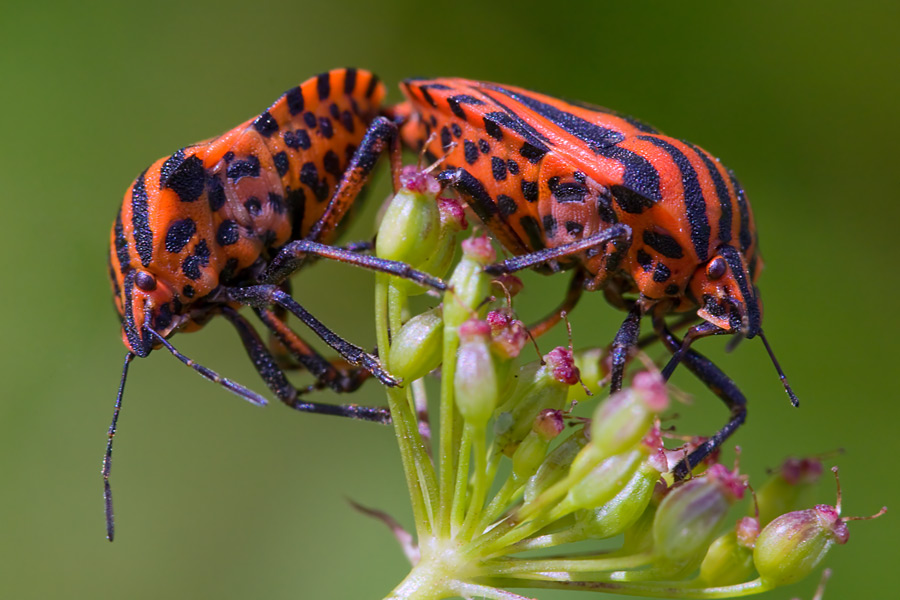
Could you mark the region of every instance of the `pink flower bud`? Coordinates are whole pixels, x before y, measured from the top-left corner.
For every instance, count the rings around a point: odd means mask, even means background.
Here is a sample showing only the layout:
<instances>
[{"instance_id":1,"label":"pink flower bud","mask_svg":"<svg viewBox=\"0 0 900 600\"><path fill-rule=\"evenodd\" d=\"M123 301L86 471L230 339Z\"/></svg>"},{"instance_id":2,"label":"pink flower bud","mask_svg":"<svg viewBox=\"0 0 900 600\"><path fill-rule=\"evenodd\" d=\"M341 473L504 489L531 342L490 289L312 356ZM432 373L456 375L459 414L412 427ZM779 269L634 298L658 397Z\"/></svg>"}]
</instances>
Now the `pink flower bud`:
<instances>
[{"instance_id":1,"label":"pink flower bud","mask_svg":"<svg viewBox=\"0 0 900 600\"><path fill-rule=\"evenodd\" d=\"M468 228L468 224L463 206L457 199L445 196L439 196L437 202L441 220L444 225L451 228L455 231L462 231Z\"/></svg>"},{"instance_id":2,"label":"pink flower bud","mask_svg":"<svg viewBox=\"0 0 900 600\"><path fill-rule=\"evenodd\" d=\"M490 311L487 316L487 322L489 323L494 344L494 349L501 358L510 359L517 357L527 342L528 338L527 330L522 322L503 311Z\"/></svg>"},{"instance_id":3,"label":"pink flower bud","mask_svg":"<svg viewBox=\"0 0 900 600\"><path fill-rule=\"evenodd\" d=\"M553 439L559 435L565 429L565 425L562 410L544 409L539 413L534 422L533 431L539 435L543 439L548 441Z\"/></svg>"},{"instance_id":4,"label":"pink flower bud","mask_svg":"<svg viewBox=\"0 0 900 600\"><path fill-rule=\"evenodd\" d=\"M484 236L474 236L462 241L462 247L465 256L483 265L490 264L496 260L496 253L489 238Z\"/></svg>"},{"instance_id":5,"label":"pink flower bud","mask_svg":"<svg viewBox=\"0 0 900 600\"><path fill-rule=\"evenodd\" d=\"M408 165L402 168L399 178L402 186L408 190L417 193L426 193L434 195L440 193L441 187L435 177L413 165Z\"/></svg>"},{"instance_id":6,"label":"pink flower bud","mask_svg":"<svg viewBox=\"0 0 900 600\"><path fill-rule=\"evenodd\" d=\"M576 366L572 352L564 347L557 347L544 356L544 361L549 368L552 369L553 377L561 383L569 385L575 385L579 379L579 372Z\"/></svg>"}]
</instances>

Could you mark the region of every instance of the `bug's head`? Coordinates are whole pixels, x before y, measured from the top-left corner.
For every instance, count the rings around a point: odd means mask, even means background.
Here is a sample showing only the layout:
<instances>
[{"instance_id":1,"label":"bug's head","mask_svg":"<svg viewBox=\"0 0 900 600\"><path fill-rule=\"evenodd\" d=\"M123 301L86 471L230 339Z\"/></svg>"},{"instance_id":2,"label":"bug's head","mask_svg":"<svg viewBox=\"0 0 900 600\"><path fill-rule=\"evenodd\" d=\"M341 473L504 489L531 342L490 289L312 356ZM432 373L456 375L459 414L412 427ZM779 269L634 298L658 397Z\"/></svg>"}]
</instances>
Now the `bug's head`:
<instances>
[{"instance_id":1,"label":"bug's head","mask_svg":"<svg viewBox=\"0 0 900 600\"><path fill-rule=\"evenodd\" d=\"M173 313L173 303L176 299L171 287L162 280L147 270L136 269L128 272L115 299L122 322L122 339L127 348L138 357L146 357L155 346L159 345L158 339L149 332L148 327L164 338L179 324L179 317Z\"/></svg>"},{"instance_id":2,"label":"bug's head","mask_svg":"<svg viewBox=\"0 0 900 600\"><path fill-rule=\"evenodd\" d=\"M705 320L723 329L751 339L761 332L761 304L746 262L741 253L731 246L726 245L719 248L711 259L696 270L690 282L690 289L700 306L697 314Z\"/></svg>"}]
</instances>

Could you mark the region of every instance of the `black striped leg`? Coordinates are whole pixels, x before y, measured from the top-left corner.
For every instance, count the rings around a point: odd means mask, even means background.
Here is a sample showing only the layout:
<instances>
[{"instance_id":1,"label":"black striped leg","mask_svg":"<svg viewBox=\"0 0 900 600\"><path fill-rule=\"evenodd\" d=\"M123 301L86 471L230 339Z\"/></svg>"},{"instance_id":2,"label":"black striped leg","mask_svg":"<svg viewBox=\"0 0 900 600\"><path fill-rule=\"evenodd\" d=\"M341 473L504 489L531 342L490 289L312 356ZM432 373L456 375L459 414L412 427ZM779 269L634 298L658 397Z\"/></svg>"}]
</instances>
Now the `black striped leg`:
<instances>
[{"instance_id":1,"label":"black striped leg","mask_svg":"<svg viewBox=\"0 0 900 600\"><path fill-rule=\"evenodd\" d=\"M370 407L354 405L337 405L315 402L308 402L300 400L301 392L290 383L282 370L278 366L274 357L270 354L261 338L251 324L233 309L224 305L221 310L225 316L235 327L252 362L269 389L285 404L297 411L346 417L386 424L391 422L390 414L387 408Z\"/></svg>"},{"instance_id":2,"label":"black striped leg","mask_svg":"<svg viewBox=\"0 0 900 600\"><path fill-rule=\"evenodd\" d=\"M222 292L223 300L238 302L263 311L272 306L281 306L297 317L327 344L352 365L368 370L381 382L389 386L397 386L400 382L388 373L381 365L377 357L348 342L333 332L307 311L289 295L275 285L263 284L244 287L223 288Z\"/></svg>"},{"instance_id":3,"label":"black striped leg","mask_svg":"<svg viewBox=\"0 0 900 600\"><path fill-rule=\"evenodd\" d=\"M633 354L637 347L640 330L640 321L643 315L641 304L636 302L629 311L628 315L620 327L610 348L611 369L610 374L610 394L617 392L622 389L625 368L628 360Z\"/></svg>"},{"instance_id":4,"label":"black striped leg","mask_svg":"<svg viewBox=\"0 0 900 600\"><path fill-rule=\"evenodd\" d=\"M558 324L562 319L564 314L569 313L577 304L584 290L584 283L587 275L583 269L578 269L574 273L569 285L566 295L563 301L553 312L546 316L540 321L528 327L531 336L536 339L547 332Z\"/></svg>"},{"instance_id":5,"label":"black striped leg","mask_svg":"<svg viewBox=\"0 0 900 600\"><path fill-rule=\"evenodd\" d=\"M630 245L632 232L629 226L622 224L615 224L602 231L578 241L552 248L547 248L514 257L485 267L485 272L494 276L512 273L546 263L561 258L580 253L611 242L618 242L616 250L608 254L604 271L599 277L605 277L613 271L611 267L615 265ZM597 283L595 287L603 284Z\"/></svg>"},{"instance_id":6,"label":"black striped leg","mask_svg":"<svg viewBox=\"0 0 900 600\"><path fill-rule=\"evenodd\" d=\"M310 346L286 324L285 319L274 309L256 309L256 314L268 329L275 343L269 343L270 350L274 345L279 350L286 351L293 361L279 360L278 355L273 353L281 370L302 368L310 372L316 381L311 389L321 389L328 388L339 393L355 391L371 374L366 369L349 366L343 359L328 360Z\"/></svg>"},{"instance_id":7,"label":"black striped leg","mask_svg":"<svg viewBox=\"0 0 900 600\"><path fill-rule=\"evenodd\" d=\"M305 256L312 255L349 264L374 271L397 276L434 290L444 291L448 288L444 281L427 273L415 270L405 263L370 256L308 240L298 240L287 244L271 262L263 279L267 283L280 283L300 267Z\"/></svg>"},{"instance_id":8,"label":"black striped leg","mask_svg":"<svg viewBox=\"0 0 900 600\"><path fill-rule=\"evenodd\" d=\"M344 174L320 219L313 225L306 239L321 241L327 241L333 238L335 230L362 190L382 153L388 152L391 163L392 178L395 192L399 190L399 176L402 165L402 159L396 123L384 117L377 117L373 121L352 157Z\"/></svg>"},{"instance_id":9,"label":"black striped leg","mask_svg":"<svg viewBox=\"0 0 900 600\"><path fill-rule=\"evenodd\" d=\"M677 366L680 363L694 341L701 338L716 335L727 335L732 333L704 320L688 330L682 341L682 346L675 352L670 360L662 371L662 375L665 380L669 379Z\"/></svg>"},{"instance_id":10,"label":"black striped leg","mask_svg":"<svg viewBox=\"0 0 900 600\"><path fill-rule=\"evenodd\" d=\"M731 379L706 357L692 349L686 349L681 355L681 362L727 405L731 413L729 421L720 430L691 453L675 467L673 472L677 481L686 478L695 466L716 449L746 421L746 398ZM653 322L657 334L669 351L674 355L684 349L684 344L667 328L663 315L654 315Z\"/></svg>"},{"instance_id":11,"label":"black striped leg","mask_svg":"<svg viewBox=\"0 0 900 600\"><path fill-rule=\"evenodd\" d=\"M689 312L684 314L669 325L669 329L673 332L679 331L695 322L699 318L694 312ZM637 347L639 349L643 349L660 340L655 331L638 338Z\"/></svg>"}]
</instances>

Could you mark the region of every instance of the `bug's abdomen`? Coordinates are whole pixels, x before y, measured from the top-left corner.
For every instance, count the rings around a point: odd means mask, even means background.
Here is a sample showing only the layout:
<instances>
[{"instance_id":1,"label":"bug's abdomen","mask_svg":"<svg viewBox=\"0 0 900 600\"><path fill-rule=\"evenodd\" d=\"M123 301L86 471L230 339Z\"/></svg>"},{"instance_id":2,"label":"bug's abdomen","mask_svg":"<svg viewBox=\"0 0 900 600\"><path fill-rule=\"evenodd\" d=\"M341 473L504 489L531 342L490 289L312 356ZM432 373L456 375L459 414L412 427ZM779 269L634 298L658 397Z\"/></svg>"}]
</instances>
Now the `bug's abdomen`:
<instances>
[{"instance_id":1,"label":"bug's abdomen","mask_svg":"<svg viewBox=\"0 0 900 600\"><path fill-rule=\"evenodd\" d=\"M290 240L304 237L321 217L340 178L385 95L384 87L372 73L350 69L339 69L319 75L286 92L268 110L216 138L187 147L155 162L129 187L111 236L111 275L115 275L114 290L121 288L123 276L129 269L144 268L172 288L182 306L211 292L219 283L233 281Z\"/></svg>"}]
</instances>

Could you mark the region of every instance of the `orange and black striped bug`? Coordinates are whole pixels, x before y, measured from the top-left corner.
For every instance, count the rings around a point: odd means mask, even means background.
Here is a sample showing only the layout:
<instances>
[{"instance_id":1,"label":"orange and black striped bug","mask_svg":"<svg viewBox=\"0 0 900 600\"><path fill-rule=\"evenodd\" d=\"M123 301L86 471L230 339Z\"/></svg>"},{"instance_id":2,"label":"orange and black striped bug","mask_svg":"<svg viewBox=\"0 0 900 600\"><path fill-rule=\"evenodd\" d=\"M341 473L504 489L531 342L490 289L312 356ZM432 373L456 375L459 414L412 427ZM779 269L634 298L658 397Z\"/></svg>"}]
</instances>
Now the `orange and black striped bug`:
<instances>
[{"instance_id":1,"label":"orange and black striped bug","mask_svg":"<svg viewBox=\"0 0 900 600\"><path fill-rule=\"evenodd\" d=\"M733 381L708 359L689 347L696 339L717 334L762 339L794 406L798 403L762 332L760 299L755 283L762 268L753 216L745 194L734 175L706 151L690 143L663 135L644 123L600 107L568 102L519 88L457 78L406 80L401 87L408 101L393 108L404 144L431 157L445 157L439 181L457 190L503 246L515 256L486 269L496 275L532 268L549 273L572 268L575 273L565 301L559 310L534 329L538 335L558 321L560 312L574 307L582 291L602 289L611 303L629 313L611 345L611 391L621 389L626 360L637 349L641 317L650 316L656 335L674 355L662 372L667 380L678 363L683 363L730 407L730 421L675 468L675 476L682 478L739 427L746 417L746 399ZM701 320L680 340L666 321L667 314L693 312L680 323Z\"/></svg>"},{"instance_id":2,"label":"orange and black striped bug","mask_svg":"<svg viewBox=\"0 0 900 600\"><path fill-rule=\"evenodd\" d=\"M173 347L167 338L176 332L198 330L213 316L222 315L234 325L252 362L271 391L287 405L299 411L336 415L385 423L391 418L386 408L308 402L284 374L284 367L237 308L249 304L286 353L316 377L318 386L342 392L354 390L369 373L388 386L399 383L382 368L377 358L333 333L291 298L288 278L309 257L324 257L404 277L438 290L445 288L440 280L397 263L326 245L334 239L339 225L371 173L381 152L390 152L396 188L399 184L400 150L395 123L378 114L386 90L375 75L359 69L339 69L316 76L284 93L268 110L213 139L187 146L157 161L139 175L127 191L111 231L109 273L127 350L102 468L108 539L114 539L114 523L109 479L112 448L128 367L135 357L147 357L153 349L163 347L188 366L257 406L267 404L264 397L189 359ZM285 324L287 313L295 315L354 368L341 369L322 357Z\"/></svg>"}]
</instances>

